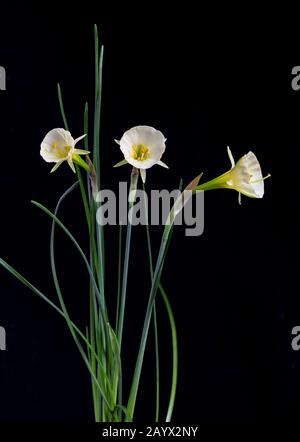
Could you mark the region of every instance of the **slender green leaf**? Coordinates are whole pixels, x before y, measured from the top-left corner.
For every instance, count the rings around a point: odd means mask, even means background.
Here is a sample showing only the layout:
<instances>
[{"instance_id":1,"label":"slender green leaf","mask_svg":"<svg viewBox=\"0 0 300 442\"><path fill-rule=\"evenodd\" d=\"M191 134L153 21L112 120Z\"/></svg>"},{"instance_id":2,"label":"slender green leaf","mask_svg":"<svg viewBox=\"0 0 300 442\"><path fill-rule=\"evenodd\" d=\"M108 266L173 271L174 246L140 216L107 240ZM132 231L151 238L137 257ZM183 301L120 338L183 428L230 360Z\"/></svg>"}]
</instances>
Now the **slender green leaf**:
<instances>
[{"instance_id":1,"label":"slender green leaf","mask_svg":"<svg viewBox=\"0 0 300 442\"><path fill-rule=\"evenodd\" d=\"M97 295L99 302L101 302L101 299L99 289L95 280L92 270L86 257L84 253L78 243L74 237L71 233L57 217L43 205L37 202L32 200L32 204L39 208L43 211L54 220L57 224L67 235L71 240L79 252L83 259L90 277L93 284L93 286Z\"/></svg>"},{"instance_id":2,"label":"slender green leaf","mask_svg":"<svg viewBox=\"0 0 300 442\"><path fill-rule=\"evenodd\" d=\"M121 293L119 306L120 308L118 316L118 321L117 336L121 352L123 332L126 297L128 277L128 273L130 250L131 241L132 221L131 217L128 221L126 237L125 251L124 264L122 284L122 288ZM129 194L130 198L129 203L129 212L130 214L134 203L134 199L133 195L135 194L137 187L139 173L137 169L133 168L131 175L131 181ZM118 401L122 405L122 375L119 382Z\"/></svg>"},{"instance_id":3,"label":"slender green leaf","mask_svg":"<svg viewBox=\"0 0 300 442\"><path fill-rule=\"evenodd\" d=\"M171 420L174 407L175 400L177 387L178 371L178 349L177 334L176 325L172 309L166 293L160 282L159 284L159 289L166 307L169 319L171 330L172 338L173 360L172 380L171 385L171 391L166 419L165 418L166 422L170 422Z\"/></svg>"},{"instance_id":4,"label":"slender green leaf","mask_svg":"<svg viewBox=\"0 0 300 442\"><path fill-rule=\"evenodd\" d=\"M160 394L160 367L159 348L159 344L158 325L157 320L156 301L154 302L153 311L154 337L155 347L155 357L156 379L156 399L155 418L155 422L159 421ZM147 243L149 259L150 272L151 280L151 284L153 281L153 266L152 253L149 224L148 206L145 198L144 202L144 206L146 217L146 223ZM143 188L144 194L146 191L145 186L143 182Z\"/></svg>"},{"instance_id":5,"label":"slender green leaf","mask_svg":"<svg viewBox=\"0 0 300 442\"><path fill-rule=\"evenodd\" d=\"M34 293L42 299L64 318L65 318L64 312L54 303L45 295L38 289L34 286L24 277L16 270L4 260L0 257L0 264L17 279L22 283ZM93 353L93 349L91 345L87 340L86 337L76 325L72 321L72 327L76 330L77 334L81 337L92 353ZM101 362L96 354L94 354L97 360Z\"/></svg>"},{"instance_id":6,"label":"slender green leaf","mask_svg":"<svg viewBox=\"0 0 300 442\"><path fill-rule=\"evenodd\" d=\"M139 385L143 362L146 345L149 329L153 308L154 303L159 283L165 260L169 245L169 238L174 221L175 203L168 218L172 219L172 223L165 225L164 231L162 237L160 248L153 277L152 287L151 288L146 312L140 345L135 368L132 382L127 407L128 413L127 420L129 421L133 419L134 412Z\"/></svg>"},{"instance_id":7,"label":"slender green leaf","mask_svg":"<svg viewBox=\"0 0 300 442\"><path fill-rule=\"evenodd\" d=\"M64 109L63 101L62 96L61 88L59 83L57 83L57 87L58 97L61 114L64 124L64 126L66 130L69 130L69 128L66 117Z\"/></svg>"},{"instance_id":8,"label":"slender green leaf","mask_svg":"<svg viewBox=\"0 0 300 442\"><path fill-rule=\"evenodd\" d=\"M126 239L125 251L124 264L123 275L121 296L120 303L120 307L119 320L117 334L119 344L121 349L122 343L124 321L125 308L128 274L129 261L130 251L131 239L132 221L131 217L128 221ZM129 213L132 213L131 209L132 209L134 202L134 198L133 196L136 192L139 174L137 169L133 168L131 175L131 181L129 194L131 197L129 203Z\"/></svg>"},{"instance_id":9,"label":"slender green leaf","mask_svg":"<svg viewBox=\"0 0 300 442\"><path fill-rule=\"evenodd\" d=\"M120 224L119 227L118 251L118 279L117 296L116 315L116 330L118 329L119 317L120 303L121 289L121 285L122 265L122 224Z\"/></svg>"},{"instance_id":10,"label":"slender green leaf","mask_svg":"<svg viewBox=\"0 0 300 442\"><path fill-rule=\"evenodd\" d=\"M102 382L106 379L107 384L110 386L104 369L102 364L98 364L98 368L101 370L101 374L100 383L97 378L88 359L84 350L81 345L73 328L63 297L58 279L56 268L55 259L55 250L54 246L55 236L55 230L56 220L57 219L53 218L52 223L50 243L50 252L51 266L53 278L55 286L62 310L64 313L66 321L71 333L73 338L82 357L86 365L102 396L108 407L110 407L111 400L106 395L103 388ZM56 217L60 206L63 201L66 197L75 187L76 182L62 195L58 202L54 213L54 217ZM111 396L112 391L110 391Z\"/></svg>"}]
</instances>

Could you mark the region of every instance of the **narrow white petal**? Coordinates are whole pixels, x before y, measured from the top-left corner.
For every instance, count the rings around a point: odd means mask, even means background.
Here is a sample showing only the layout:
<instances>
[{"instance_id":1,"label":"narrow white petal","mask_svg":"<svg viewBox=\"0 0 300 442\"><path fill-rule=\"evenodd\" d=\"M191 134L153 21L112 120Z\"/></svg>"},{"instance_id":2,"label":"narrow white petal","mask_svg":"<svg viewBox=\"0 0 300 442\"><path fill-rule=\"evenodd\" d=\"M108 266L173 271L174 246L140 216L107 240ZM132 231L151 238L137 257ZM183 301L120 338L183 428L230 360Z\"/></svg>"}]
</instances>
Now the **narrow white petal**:
<instances>
[{"instance_id":1,"label":"narrow white petal","mask_svg":"<svg viewBox=\"0 0 300 442\"><path fill-rule=\"evenodd\" d=\"M86 155L90 153L90 152L86 150L80 149L75 148L73 151L73 153L80 155Z\"/></svg>"},{"instance_id":2,"label":"narrow white petal","mask_svg":"<svg viewBox=\"0 0 300 442\"><path fill-rule=\"evenodd\" d=\"M238 196L238 202L240 206L241 204L241 194L239 191Z\"/></svg>"},{"instance_id":3,"label":"narrow white petal","mask_svg":"<svg viewBox=\"0 0 300 442\"><path fill-rule=\"evenodd\" d=\"M69 159L67 160L70 167L75 174L76 172L72 159Z\"/></svg>"},{"instance_id":4,"label":"narrow white petal","mask_svg":"<svg viewBox=\"0 0 300 442\"><path fill-rule=\"evenodd\" d=\"M235 165L235 162L231 151L229 146L227 146L227 152L231 163L232 169Z\"/></svg>"},{"instance_id":5,"label":"narrow white petal","mask_svg":"<svg viewBox=\"0 0 300 442\"><path fill-rule=\"evenodd\" d=\"M57 170L60 165L65 161L63 160L58 162L57 162L53 168L51 169L50 173L52 173L56 170Z\"/></svg>"},{"instance_id":6,"label":"narrow white petal","mask_svg":"<svg viewBox=\"0 0 300 442\"><path fill-rule=\"evenodd\" d=\"M125 158L124 160L122 160L114 165L113 167L115 168L128 164L128 162Z\"/></svg>"},{"instance_id":7,"label":"narrow white petal","mask_svg":"<svg viewBox=\"0 0 300 442\"><path fill-rule=\"evenodd\" d=\"M76 143L85 137L86 137L86 134L83 135L75 139L74 143L74 147Z\"/></svg>"},{"instance_id":8,"label":"narrow white petal","mask_svg":"<svg viewBox=\"0 0 300 442\"><path fill-rule=\"evenodd\" d=\"M144 184L146 181L146 169L140 169L140 172L141 178Z\"/></svg>"},{"instance_id":9,"label":"narrow white petal","mask_svg":"<svg viewBox=\"0 0 300 442\"><path fill-rule=\"evenodd\" d=\"M120 140L114 139L115 142L119 145L120 145Z\"/></svg>"},{"instance_id":10,"label":"narrow white petal","mask_svg":"<svg viewBox=\"0 0 300 442\"><path fill-rule=\"evenodd\" d=\"M164 162L160 161L159 161L155 164L157 164L165 168L169 169L169 168Z\"/></svg>"}]
</instances>

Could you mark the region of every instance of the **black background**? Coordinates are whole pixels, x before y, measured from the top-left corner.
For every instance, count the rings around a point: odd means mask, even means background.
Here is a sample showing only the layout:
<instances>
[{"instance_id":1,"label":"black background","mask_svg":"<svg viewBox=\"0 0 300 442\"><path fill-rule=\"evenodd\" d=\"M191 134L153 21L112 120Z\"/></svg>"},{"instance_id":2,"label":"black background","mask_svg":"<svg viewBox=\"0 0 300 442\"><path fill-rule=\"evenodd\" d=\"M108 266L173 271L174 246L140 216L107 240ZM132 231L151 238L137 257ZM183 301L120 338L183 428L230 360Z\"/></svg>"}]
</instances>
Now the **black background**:
<instances>
[{"instance_id":1,"label":"black background","mask_svg":"<svg viewBox=\"0 0 300 442\"><path fill-rule=\"evenodd\" d=\"M298 353L291 350L291 328L300 323L297 252L299 243L298 196L300 92L291 89L291 70L300 60L293 27L282 29L289 21L279 24L244 9L236 18L219 10L209 13L202 11L196 16L190 11L175 19L152 8L138 10L137 18L130 14L118 19L104 15L99 5L81 13L82 19L73 20L71 11L36 9L27 5L1 14L0 45L0 63L7 71L7 90L0 92L1 163L0 170L1 218L0 255L55 301L49 258L50 221L46 216L29 203L33 198L53 210L58 198L75 179L71 171L63 166L54 175L39 154L39 144L48 130L62 126L56 95L56 82L61 82L70 127L75 138L83 134L83 108L86 100L93 105L93 23L99 23L101 42L105 45L101 144L102 152L102 186L115 189L119 181L128 179L130 168L112 169L122 157L113 140L133 125L146 124L160 129L168 139L164 159L170 170L155 167L148 172L147 187L174 189L182 177L185 184L202 171L207 180L229 169L226 146L230 145L236 159L251 149L258 156L264 173L273 175L265 184L265 197L261 200L242 198L242 206L237 205L237 193L225 190L208 193L205 199L205 230L202 236L194 238L185 237L183 227L176 227L162 278L174 308L179 338L179 380L174 422L196 422L200 424L280 422L293 421L300 405L300 363ZM7 352L0 352L0 421L88 422L93 420L89 378L63 320L52 310L4 270L0 268L0 323L7 331ZM139 227L133 230L124 349L125 379L130 380L138 343L149 286L145 231ZM87 317L87 277L82 263L67 240L58 233L57 252L65 296L74 320L84 327ZM152 421L154 414L154 371L153 344L150 340L145 363L136 419ZM165 402L170 388L171 353L167 319L162 303L158 300L162 355L162 394ZM80 198L77 192L65 204L61 217L87 249L87 234ZM109 227L106 239L107 261L107 293L112 313L116 294L117 227ZM154 246L158 250L161 229L153 228Z\"/></svg>"}]
</instances>

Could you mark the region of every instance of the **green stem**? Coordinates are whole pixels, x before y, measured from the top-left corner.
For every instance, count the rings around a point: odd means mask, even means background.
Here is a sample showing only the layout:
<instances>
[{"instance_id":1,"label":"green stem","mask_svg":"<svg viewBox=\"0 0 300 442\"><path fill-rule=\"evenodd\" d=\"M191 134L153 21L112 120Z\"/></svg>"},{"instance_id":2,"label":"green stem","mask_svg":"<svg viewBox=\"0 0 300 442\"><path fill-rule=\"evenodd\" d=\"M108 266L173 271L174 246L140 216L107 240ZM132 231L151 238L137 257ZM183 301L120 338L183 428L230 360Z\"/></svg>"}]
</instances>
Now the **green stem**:
<instances>
[{"instance_id":1,"label":"green stem","mask_svg":"<svg viewBox=\"0 0 300 442\"><path fill-rule=\"evenodd\" d=\"M79 175L79 179L84 207L89 230L90 244L90 266L95 272L97 276L100 288L100 282L97 249L95 239L95 225L94 202L91 197L90 180L90 175L87 176L88 200L87 200L84 186L79 168L77 168L77 172ZM105 366L105 358L103 357L102 346L102 334L99 325L99 320L97 304L97 300L94 288L91 279L90 282L90 325L91 341L94 350L101 358L101 365ZM94 403L95 419L96 422L100 422L101 419L102 399L92 377L91 379ZM89 145L88 128L88 103L85 103L84 114L84 132L86 136L84 139L84 146L87 151ZM94 357L91 360L94 374L99 378L99 363L98 366Z\"/></svg>"},{"instance_id":2,"label":"green stem","mask_svg":"<svg viewBox=\"0 0 300 442\"><path fill-rule=\"evenodd\" d=\"M39 208L43 211L55 221L58 225L66 234L71 240L79 252L83 259L90 277L97 296L97 298L100 302L100 294L99 289L95 280L92 270L86 257L78 243L70 232L58 218L50 211L44 206L41 204L37 202L32 200L32 204Z\"/></svg>"},{"instance_id":3,"label":"green stem","mask_svg":"<svg viewBox=\"0 0 300 442\"><path fill-rule=\"evenodd\" d=\"M63 120L64 126L67 131L69 131L69 129L65 113L64 108L62 96L61 88L59 83L57 83L57 90L59 103L61 114Z\"/></svg>"},{"instance_id":4,"label":"green stem","mask_svg":"<svg viewBox=\"0 0 300 442\"><path fill-rule=\"evenodd\" d=\"M65 192L59 200L57 204L52 222L51 236L50 243L50 250L51 266L53 278L55 286L60 303L62 310L64 313L66 321L71 333L73 338L82 357L91 375L99 388L101 394L103 399L109 408L110 406L110 400L106 396L106 394L103 390L103 388L96 378L94 371L90 364L73 328L68 312L65 305L63 297L58 280L57 275L54 254L54 244L55 226L57 221L58 221L56 217L59 209L60 205L66 196L73 190L74 186L73 186Z\"/></svg>"},{"instance_id":5,"label":"green stem","mask_svg":"<svg viewBox=\"0 0 300 442\"><path fill-rule=\"evenodd\" d=\"M129 216L127 228L126 240L125 251L124 264L122 286L120 305L119 322L118 327L117 336L120 348L121 350L122 342L123 331L124 319L125 307L127 286L128 274L129 261L131 240L132 220L132 216ZM129 214L133 213L131 210L134 204L134 192L136 192L139 173L137 169L133 168L131 175L131 181L129 194L131 198L129 202Z\"/></svg>"},{"instance_id":6,"label":"green stem","mask_svg":"<svg viewBox=\"0 0 300 442\"><path fill-rule=\"evenodd\" d=\"M118 320L117 337L121 354L124 320L125 308L127 287L128 273L130 251L131 239L132 223L132 219L130 215L128 221L126 237L125 253L122 284L122 288L120 298L120 307L118 316ZM137 169L133 168L131 174L131 182L130 186L129 195L131 198L129 202L129 214L131 214L131 210L134 204L134 200L133 195L137 188L138 179L139 173ZM122 405L122 375L119 381L118 398L118 402Z\"/></svg>"},{"instance_id":7,"label":"green stem","mask_svg":"<svg viewBox=\"0 0 300 442\"><path fill-rule=\"evenodd\" d=\"M65 319L65 315L63 311L45 295L39 290L34 286L25 278L11 266L7 262L0 258L0 264L17 279L34 293L42 299L49 305L61 316ZM88 341L86 337L76 325L72 320L71 322L72 326L76 332L83 340L88 347L93 355L93 350L92 345ZM94 355L97 360L99 360L97 355L94 351Z\"/></svg>"},{"instance_id":8,"label":"green stem","mask_svg":"<svg viewBox=\"0 0 300 442\"><path fill-rule=\"evenodd\" d=\"M153 308L156 295L168 248L169 244L169 238L174 220L175 205L174 205L169 215L168 219L172 220L170 224L165 225L164 232L162 238L159 252L153 277L153 280L146 312L140 345L135 368L132 382L129 396L127 409L128 413L126 420L129 421L133 419L137 395L142 368L146 345L149 329Z\"/></svg>"},{"instance_id":9,"label":"green stem","mask_svg":"<svg viewBox=\"0 0 300 442\"><path fill-rule=\"evenodd\" d=\"M73 156L73 160L76 164L84 169L89 173L90 173L90 168L88 164L77 154L74 154Z\"/></svg>"},{"instance_id":10,"label":"green stem","mask_svg":"<svg viewBox=\"0 0 300 442\"><path fill-rule=\"evenodd\" d=\"M159 351L158 330L157 317L156 304L155 300L153 307L153 316L154 330L155 352L155 358L156 380L156 399L155 418L155 422L159 421L160 392L160 364ZM146 225L147 241L149 260L150 271L151 279L151 284L153 281L153 267L152 252L150 234L148 214L148 207L145 199L144 198L145 205L144 205L146 217ZM143 189L144 193L146 192L144 182L143 185Z\"/></svg>"},{"instance_id":11,"label":"green stem","mask_svg":"<svg viewBox=\"0 0 300 442\"><path fill-rule=\"evenodd\" d=\"M101 108L102 86L103 60L103 47L102 45L99 53L99 42L97 25L94 26L95 50L95 99L94 122L94 138L93 161L95 167L97 178L97 186L99 190L101 186L100 173L100 126ZM98 250L100 281L101 281L100 288L101 292L104 293L104 278L105 270L104 237L103 226L97 223L96 230Z\"/></svg>"},{"instance_id":12,"label":"green stem","mask_svg":"<svg viewBox=\"0 0 300 442\"><path fill-rule=\"evenodd\" d=\"M141 373L147 340L149 329L152 313L154 302L157 291L158 285L162 271L163 267L164 260L166 255L167 243L167 235L163 235L156 267L154 272L153 281L149 297L144 323L140 345L138 355L134 372L132 384L129 396L127 409L128 411L127 421L133 419L134 412L139 385Z\"/></svg>"},{"instance_id":13,"label":"green stem","mask_svg":"<svg viewBox=\"0 0 300 442\"><path fill-rule=\"evenodd\" d=\"M87 221L89 229L90 229L89 207L84 186L80 169L75 164L77 174L78 176L80 188L84 206ZM69 128L64 108L64 106L61 89L59 82L57 85L57 89L59 105L61 114L63 120L64 126L66 130L69 130ZM87 164L77 155L74 160L75 163L77 163L77 158L78 156L80 162L80 160L85 163L88 168L87 171L89 171L89 168ZM87 141L87 136L85 142L86 143Z\"/></svg>"},{"instance_id":14,"label":"green stem","mask_svg":"<svg viewBox=\"0 0 300 442\"><path fill-rule=\"evenodd\" d=\"M89 231L90 233L90 224L91 222L89 212L89 206L87 198L86 193L80 168L75 165L78 178L79 182L80 189L83 203L85 212L86 219Z\"/></svg>"},{"instance_id":15,"label":"green stem","mask_svg":"<svg viewBox=\"0 0 300 442\"><path fill-rule=\"evenodd\" d=\"M96 347L95 342L95 321L94 302L94 298L92 284L90 284L90 326L91 344L93 348L94 352L95 352ZM93 378L91 378L92 388L93 398L95 417L95 421L99 423L99 400L98 391L94 382ZM91 354L90 362L91 360L92 369L94 374L96 374L97 370L96 369L96 359Z\"/></svg>"},{"instance_id":16,"label":"green stem","mask_svg":"<svg viewBox=\"0 0 300 442\"><path fill-rule=\"evenodd\" d=\"M119 317L120 301L121 291L121 284L122 264L122 224L120 224L119 227L119 232L118 251L118 281L117 296L116 315L116 324L115 329L117 330L118 329Z\"/></svg>"},{"instance_id":17,"label":"green stem","mask_svg":"<svg viewBox=\"0 0 300 442\"><path fill-rule=\"evenodd\" d=\"M193 190L194 192L202 190L204 191L209 190L211 190L223 188L233 188L227 184L228 177L230 176L231 170L229 170L223 174L198 186Z\"/></svg>"},{"instance_id":18,"label":"green stem","mask_svg":"<svg viewBox=\"0 0 300 442\"><path fill-rule=\"evenodd\" d=\"M154 328L155 350L155 358L156 380L156 395L155 422L159 422L159 417L160 395L160 365L159 350L158 329L157 318L156 305L156 301L153 306L153 318Z\"/></svg>"},{"instance_id":19,"label":"green stem","mask_svg":"<svg viewBox=\"0 0 300 442\"><path fill-rule=\"evenodd\" d=\"M171 387L171 391L166 419L166 423L171 421L175 400L177 387L178 371L178 347L176 326L174 317L172 309L169 301L163 286L159 282L159 289L166 307L169 319L171 330L172 338L173 360L172 380Z\"/></svg>"},{"instance_id":20,"label":"green stem","mask_svg":"<svg viewBox=\"0 0 300 442\"><path fill-rule=\"evenodd\" d=\"M169 320L171 330L172 340L173 367L172 371L172 375L171 390L169 402L168 409L166 417L166 422L170 422L172 416L176 394L178 373L178 350L177 333L175 321L173 312L169 301L166 293L161 283L159 281L159 289L164 303L166 308ZM146 223L147 243L149 259L150 272L152 281L153 281L153 268L152 249L151 244L150 231L148 219L148 207L145 203ZM170 242L173 230L172 227L169 237L168 241ZM155 319L155 305L154 303L153 313ZM143 188L145 192L145 187L143 184Z\"/></svg>"},{"instance_id":21,"label":"green stem","mask_svg":"<svg viewBox=\"0 0 300 442\"><path fill-rule=\"evenodd\" d=\"M97 248L95 242L95 236L94 203L91 198L89 206L81 172L79 166L83 167L88 172L90 172L90 168L86 162L82 160L80 156L76 155L74 159L77 174L79 181L80 189L84 207L90 238L90 251L91 249L90 265L91 269L95 269L98 278L100 290L100 298L102 298L102 307L105 305L103 298L103 268L99 268L98 261ZM101 342L104 338L103 325L99 327L99 320L96 307L97 303L95 297L95 291L91 280L90 294L93 298L92 302L93 306L91 313L93 317L90 320L91 334L93 329L96 334L96 346L94 345L93 350L95 351L97 346L98 355L100 353L104 367L106 363L105 358L105 354L100 350ZM69 128L65 112L60 85L58 84L57 86L60 109L65 128L67 131ZM84 133L87 134L84 141L86 150L88 146L88 105L86 102L84 113ZM102 400L99 396L98 388L95 390L95 383L92 377L92 384L95 391L96 399L95 399L97 403ZM96 358L92 357L94 374L99 373L99 363L97 368L94 360ZM96 420L100 420L99 413L100 413L98 404L95 410ZM99 152L99 141L97 147ZM105 309L102 308L102 313Z\"/></svg>"}]
</instances>

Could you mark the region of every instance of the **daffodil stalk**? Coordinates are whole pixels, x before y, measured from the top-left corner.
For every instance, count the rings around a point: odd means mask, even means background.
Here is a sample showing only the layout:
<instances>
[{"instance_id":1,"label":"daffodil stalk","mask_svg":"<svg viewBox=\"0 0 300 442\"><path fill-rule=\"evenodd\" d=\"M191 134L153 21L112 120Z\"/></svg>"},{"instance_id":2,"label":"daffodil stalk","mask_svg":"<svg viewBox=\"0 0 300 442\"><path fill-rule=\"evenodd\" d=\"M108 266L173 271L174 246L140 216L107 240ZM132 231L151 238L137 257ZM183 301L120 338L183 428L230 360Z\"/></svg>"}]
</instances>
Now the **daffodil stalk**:
<instances>
[{"instance_id":1,"label":"daffodil stalk","mask_svg":"<svg viewBox=\"0 0 300 442\"><path fill-rule=\"evenodd\" d=\"M126 239L125 252L123 274L120 296L119 308L117 316L118 320L116 326L118 342L120 350L121 352L122 344L123 331L124 323L125 307L127 288L128 275L129 261L131 241L132 223L131 217L128 221ZM134 166L131 173L131 178L129 194L128 198L129 206L129 213L133 213L131 210L134 204L137 187L138 179L139 174L137 169ZM120 378L120 382L118 387L118 397L119 403L122 403L123 398L122 387L122 378ZM121 237L119 240L121 241Z\"/></svg>"},{"instance_id":2,"label":"daffodil stalk","mask_svg":"<svg viewBox=\"0 0 300 442\"><path fill-rule=\"evenodd\" d=\"M173 364L172 373L171 390L169 403L165 421L170 423L173 411L177 387L178 365L178 353L177 334L176 325L172 308L167 295L160 281L159 283L159 291L165 305L170 324L172 339ZM154 301L153 308L153 316L155 340L156 370L156 422L159 422L160 388L160 383L159 344L157 324L156 301ZM146 225L147 243L151 280L153 284L154 273L153 266L153 261L151 243L150 230L148 220L148 207L145 200ZM169 237L169 242L171 239L172 228ZM145 192L145 187L143 183L143 188ZM182 185L180 183L180 191Z\"/></svg>"},{"instance_id":3,"label":"daffodil stalk","mask_svg":"<svg viewBox=\"0 0 300 442\"><path fill-rule=\"evenodd\" d=\"M127 230L125 252L124 264L123 277L122 288L120 302L120 308L118 318L117 331L118 341L121 349L122 343L124 320L125 306L128 276L128 272L130 249L131 239L132 223L132 219L128 220ZM134 204L137 187L138 179L138 171L134 166L131 173L131 178L129 194L128 200L129 204L129 213L133 213L131 210Z\"/></svg>"},{"instance_id":4,"label":"daffodil stalk","mask_svg":"<svg viewBox=\"0 0 300 442\"><path fill-rule=\"evenodd\" d=\"M162 238L159 252L154 272L152 276L152 284L149 296L141 339L132 382L127 407L127 414L126 421L132 421L134 416L135 407L144 357L149 330L150 323L156 296L169 244L169 239L176 216L187 202L189 200L186 197L187 192L191 198L191 194L189 192L194 190L197 186L202 175L198 175L188 186L175 202L173 208L172 208L168 217L169 222L166 222Z\"/></svg>"}]
</instances>

